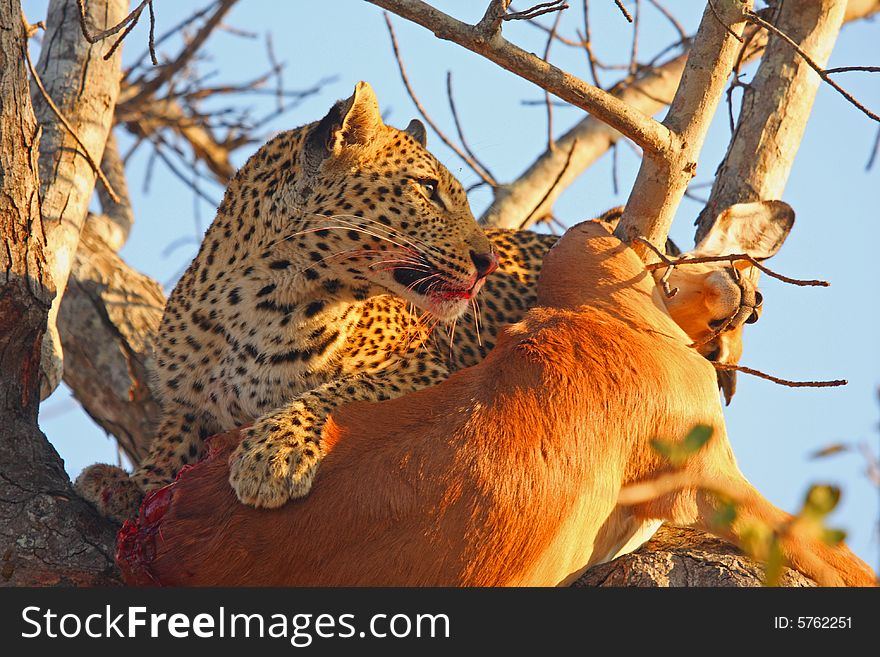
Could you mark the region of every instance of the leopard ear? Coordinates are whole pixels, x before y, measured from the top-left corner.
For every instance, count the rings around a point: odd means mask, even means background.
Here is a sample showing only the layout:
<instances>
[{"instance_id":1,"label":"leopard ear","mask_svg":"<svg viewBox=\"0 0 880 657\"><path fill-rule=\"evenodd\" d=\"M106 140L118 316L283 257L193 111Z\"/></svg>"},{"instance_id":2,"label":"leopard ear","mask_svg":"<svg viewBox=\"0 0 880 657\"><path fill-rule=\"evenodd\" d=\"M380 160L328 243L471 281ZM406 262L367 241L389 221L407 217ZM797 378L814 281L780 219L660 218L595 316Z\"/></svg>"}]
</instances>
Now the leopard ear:
<instances>
[{"instance_id":1,"label":"leopard ear","mask_svg":"<svg viewBox=\"0 0 880 657\"><path fill-rule=\"evenodd\" d=\"M793 226L795 215L793 209L783 201L775 200L734 204L723 211L718 215L708 234L697 244L695 251L709 255L724 255L744 252L759 260L773 256L783 244Z\"/></svg>"},{"instance_id":2,"label":"leopard ear","mask_svg":"<svg viewBox=\"0 0 880 657\"><path fill-rule=\"evenodd\" d=\"M347 99L337 102L311 132L307 139L306 148L309 158L323 158L339 154L345 147L370 144L383 124L375 94L368 83L362 81L357 83L353 95Z\"/></svg>"},{"instance_id":3,"label":"leopard ear","mask_svg":"<svg viewBox=\"0 0 880 657\"><path fill-rule=\"evenodd\" d=\"M423 123L417 119L412 119L404 130L418 141L423 147L426 146L426 129Z\"/></svg>"}]
</instances>

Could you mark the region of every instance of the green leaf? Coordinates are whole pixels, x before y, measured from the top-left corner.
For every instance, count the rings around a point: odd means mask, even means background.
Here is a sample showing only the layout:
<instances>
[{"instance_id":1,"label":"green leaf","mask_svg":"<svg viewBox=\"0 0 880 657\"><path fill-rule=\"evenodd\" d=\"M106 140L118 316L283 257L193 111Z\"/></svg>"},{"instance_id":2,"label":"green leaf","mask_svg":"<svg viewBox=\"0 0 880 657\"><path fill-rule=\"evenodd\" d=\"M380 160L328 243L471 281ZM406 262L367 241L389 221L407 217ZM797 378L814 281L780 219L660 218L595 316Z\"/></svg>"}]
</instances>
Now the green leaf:
<instances>
[{"instance_id":1,"label":"green leaf","mask_svg":"<svg viewBox=\"0 0 880 657\"><path fill-rule=\"evenodd\" d=\"M737 518L737 513L736 504L732 502L725 502L719 506L711 521L713 527L720 529L726 529L730 527Z\"/></svg>"},{"instance_id":2,"label":"green leaf","mask_svg":"<svg viewBox=\"0 0 880 657\"><path fill-rule=\"evenodd\" d=\"M807 518L820 519L827 515L836 507L839 502L841 494L840 488L832 485L814 485L809 490L806 495L803 508L801 515Z\"/></svg>"},{"instance_id":3,"label":"green leaf","mask_svg":"<svg viewBox=\"0 0 880 657\"><path fill-rule=\"evenodd\" d=\"M713 428L705 425L696 425L682 440L677 442L658 439L652 439L650 443L654 450L666 458L675 466L679 466L685 463L688 459L699 451L710 439L713 433Z\"/></svg>"},{"instance_id":4,"label":"green leaf","mask_svg":"<svg viewBox=\"0 0 880 657\"><path fill-rule=\"evenodd\" d=\"M844 541L847 535L845 531L834 529L824 529L822 535L822 539L827 545L835 546Z\"/></svg>"},{"instance_id":5,"label":"green leaf","mask_svg":"<svg viewBox=\"0 0 880 657\"><path fill-rule=\"evenodd\" d=\"M780 542L777 537L774 537L769 548L765 563L764 580L764 585L770 587L780 586L782 575L784 571L785 562Z\"/></svg>"},{"instance_id":6,"label":"green leaf","mask_svg":"<svg viewBox=\"0 0 880 657\"><path fill-rule=\"evenodd\" d=\"M713 434L713 428L706 425L696 425L687 435L683 442L683 447L690 455L694 454L702 448L711 438Z\"/></svg>"}]
</instances>

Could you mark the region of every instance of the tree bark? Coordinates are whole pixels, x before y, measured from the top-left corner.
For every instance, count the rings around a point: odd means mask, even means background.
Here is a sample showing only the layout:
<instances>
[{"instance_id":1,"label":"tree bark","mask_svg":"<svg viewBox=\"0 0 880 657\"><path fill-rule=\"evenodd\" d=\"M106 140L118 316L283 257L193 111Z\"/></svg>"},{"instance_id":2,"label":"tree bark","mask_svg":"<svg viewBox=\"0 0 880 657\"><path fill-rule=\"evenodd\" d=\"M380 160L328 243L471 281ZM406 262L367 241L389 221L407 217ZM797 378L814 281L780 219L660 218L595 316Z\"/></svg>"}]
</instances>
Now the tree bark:
<instances>
[{"instance_id":1,"label":"tree bark","mask_svg":"<svg viewBox=\"0 0 880 657\"><path fill-rule=\"evenodd\" d=\"M26 43L19 0L0 0L0 89L0 238L5 243L0 251L0 521L0 585L108 584L117 580L113 558L114 528L73 492L60 458L37 427L40 381L40 347L54 290L51 272L46 261L47 241L40 209L38 161L39 131L32 107L23 56Z\"/></svg>"},{"instance_id":2,"label":"tree bark","mask_svg":"<svg viewBox=\"0 0 880 657\"><path fill-rule=\"evenodd\" d=\"M709 199L698 218L697 243L708 233L719 211L736 203L781 198L806 127L821 79L792 46L776 36L772 36L754 78L745 91L735 134L716 176ZM819 66L825 68L840 30L847 4L845 0L809 0L796 3L783 3L774 24L797 43Z\"/></svg>"},{"instance_id":3,"label":"tree bark","mask_svg":"<svg viewBox=\"0 0 880 657\"><path fill-rule=\"evenodd\" d=\"M593 567L572 585L578 587L757 587L763 583L763 569L761 565L745 556L731 544L700 531L663 525L653 539L637 550L610 562ZM805 587L816 586L813 581L790 569L786 569L780 580L780 587Z\"/></svg>"},{"instance_id":4,"label":"tree bark","mask_svg":"<svg viewBox=\"0 0 880 657\"><path fill-rule=\"evenodd\" d=\"M739 51L736 35L742 35L744 27L742 10L751 9L752 3L738 0L713 1L707 4L676 94L663 123L677 138L675 144L677 148L658 157L648 151L644 152L640 168L615 234L646 260L650 253L646 246L637 242L636 237L643 237L659 249L663 248L674 216L690 181L696 173L697 163L704 139Z\"/></svg>"},{"instance_id":5,"label":"tree bark","mask_svg":"<svg viewBox=\"0 0 880 657\"><path fill-rule=\"evenodd\" d=\"M64 379L81 405L97 424L114 437L131 462L137 464L148 453L160 412L151 384L152 353L166 299L158 282L128 267L107 243L93 230L93 226L109 221L102 217L91 215L83 231L70 282L61 309L58 325L65 353Z\"/></svg>"},{"instance_id":6,"label":"tree bark","mask_svg":"<svg viewBox=\"0 0 880 657\"><path fill-rule=\"evenodd\" d=\"M48 330L44 340L41 367L43 374L41 395L44 399L57 387L63 373L63 357L61 343L57 333L57 316L79 241L79 237L95 185L96 173L88 158L82 153L83 147L95 164L101 161L119 90L121 47L106 61L103 57L113 42L103 41L89 45L81 31L77 0L52 0L49 6L44 39L36 69L48 95L66 119L71 129L65 127L34 81L31 93L35 115L43 130L39 160L43 219L48 245L48 263L58 291L49 312ZM96 0L87 3L87 24L94 30L103 30L120 22L128 13L128 0Z\"/></svg>"}]
</instances>

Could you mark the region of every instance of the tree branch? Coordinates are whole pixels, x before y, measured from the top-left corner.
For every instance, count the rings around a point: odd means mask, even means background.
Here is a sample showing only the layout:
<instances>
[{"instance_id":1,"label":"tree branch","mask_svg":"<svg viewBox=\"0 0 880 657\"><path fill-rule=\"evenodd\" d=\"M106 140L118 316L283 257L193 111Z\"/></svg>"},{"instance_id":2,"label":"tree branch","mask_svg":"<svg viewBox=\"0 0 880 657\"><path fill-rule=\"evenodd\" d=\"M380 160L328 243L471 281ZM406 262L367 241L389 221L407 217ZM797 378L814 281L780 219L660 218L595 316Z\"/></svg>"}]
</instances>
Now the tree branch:
<instances>
[{"instance_id":1,"label":"tree branch","mask_svg":"<svg viewBox=\"0 0 880 657\"><path fill-rule=\"evenodd\" d=\"M43 220L48 244L48 261L58 292L49 313L48 331L44 340L41 366L44 382L40 391L44 398L54 390L61 378L63 358L56 327L58 310L63 296L96 178L90 159L100 160L111 124L119 88L121 52L106 60L101 56L105 44L92 45L83 39L79 24L79 11L75 1L51 0L49 7L44 42L53 46L42 48L36 69L45 86L44 91L34 82L31 94L35 114L43 130L39 163L40 171ZM102 29L123 19L127 13L127 0L98 0L89 3L88 10L91 23ZM68 119L65 126L56 114L56 110ZM43 92L52 100L51 105L44 97Z\"/></svg>"},{"instance_id":2,"label":"tree branch","mask_svg":"<svg viewBox=\"0 0 880 657\"><path fill-rule=\"evenodd\" d=\"M664 158L644 157L624 212L615 234L628 243L644 258L648 252L645 246L634 242L640 235L658 247L664 244L675 213L691 179L695 175L698 157L706 134L737 56L739 42L731 34L740 36L744 27L741 4L738 0L715 0L705 10L677 91L663 124L678 137L679 148L666 153Z\"/></svg>"},{"instance_id":3,"label":"tree branch","mask_svg":"<svg viewBox=\"0 0 880 657\"><path fill-rule=\"evenodd\" d=\"M495 198L479 219L483 225L506 228L517 228L547 190L546 180L553 179L564 169L564 174L541 208L535 212L534 217L546 216L561 193L588 168L611 148L620 137L620 133L594 117L588 116L580 121L563 136L556 140L556 149L544 151L515 181L495 187ZM646 115L654 115L664 107L678 86L688 55L685 53L645 72L631 84L619 81L611 92L623 102L638 109ZM741 60L742 65L762 56L767 43L767 33L749 25L744 32L747 47ZM845 22L860 20L880 11L880 0L851 0L847 5ZM566 157L575 141L577 145L571 152L569 166L565 166Z\"/></svg>"},{"instance_id":4,"label":"tree branch","mask_svg":"<svg viewBox=\"0 0 880 657\"><path fill-rule=\"evenodd\" d=\"M746 556L730 543L696 530L663 525L651 540L636 551L590 569L574 583L574 587L618 587L622 586L653 587L761 587L764 581L764 569L762 565ZM787 587L815 587L815 582L786 567L777 585Z\"/></svg>"},{"instance_id":5,"label":"tree branch","mask_svg":"<svg viewBox=\"0 0 880 657\"><path fill-rule=\"evenodd\" d=\"M483 18L476 26L463 23L419 0L368 0L372 3L431 30L438 38L454 42L485 57L502 67L526 79L562 99L591 113L633 140L651 157L660 157L677 149L677 140L671 131L652 119L606 92L588 84L508 42L500 34L500 20ZM502 6L510 3L493 3L486 15Z\"/></svg>"},{"instance_id":6,"label":"tree branch","mask_svg":"<svg viewBox=\"0 0 880 657\"><path fill-rule=\"evenodd\" d=\"M138 463L148 452L159 416L159 406L151 384L152 352L166 300L159 284L129 267L99 235L96 227L105 217L90 215L77 252L71 280L59 316L59 330L65 354L64 379L83 408L97 424L115 437L131 463Z\"/></svg>"},{"instance_id":7,"label":"tree branch","mask_svg":"<svg viewBox=\"0 0 880 657\"><path fill-rule=\"evenodd\" d=\"M811 66L781 39L772 39L750 85L751 92L744 97L734 137L719 168L708 200L697 221L697 242L707 234L720 210L737 203L781 198L808 121L814 100L821 81L812 71ZM846 3L841 0L813 0L783 6L777 19L778 25L823 67L828 61L843 20Z\"/></svg>"}]
</instances>

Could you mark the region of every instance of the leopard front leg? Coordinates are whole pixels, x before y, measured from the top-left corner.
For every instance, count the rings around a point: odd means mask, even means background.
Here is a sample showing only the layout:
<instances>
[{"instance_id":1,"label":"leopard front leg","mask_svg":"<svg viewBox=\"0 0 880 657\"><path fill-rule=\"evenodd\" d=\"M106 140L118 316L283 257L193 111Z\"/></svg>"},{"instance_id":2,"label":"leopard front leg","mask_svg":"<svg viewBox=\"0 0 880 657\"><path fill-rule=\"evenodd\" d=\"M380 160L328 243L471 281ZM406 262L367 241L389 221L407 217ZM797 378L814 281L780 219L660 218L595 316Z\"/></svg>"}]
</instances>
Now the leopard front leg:
<instances>
[{"instance_id":1,"label":"leopard front leg","mask_svg":"<svg viewBox=\"0 0 880 657\"><path fill-rule=\"evenodd\" d=\"M92 503L102 516L121 522L136 515L144 493L172 482L182 467L201 458L204 450L204 438L221 429L212 418L206 415L197 415L182 407L173 406L164 410L149 453L131 475L119 467L108 464L94 464L84 469L75 482L75 487L81 496Z\"/></svg>"},{"instance_id":2,"label":"leopard front leg","mask_svg":"<svg viewBox=\"0 0 880 657\"><path fill-rule=\"evenodd\" d=\"M323 455L321 436L325 421L337 406L354 401L381 401L439 383L448 376L448 371L442 363L433 360L427 361L423 358L415 361L403 360L401 366L375 374L346 378L326 384L301 396L289 404L258 419L245 433L244 439L230 458L230 482L241 502L255 507L278 508L290 499L306 496L310 490Z\"/></svg>"}]
</instances>

